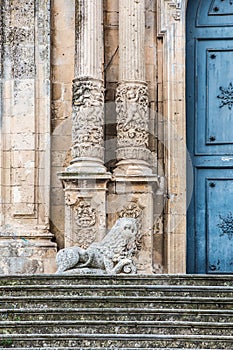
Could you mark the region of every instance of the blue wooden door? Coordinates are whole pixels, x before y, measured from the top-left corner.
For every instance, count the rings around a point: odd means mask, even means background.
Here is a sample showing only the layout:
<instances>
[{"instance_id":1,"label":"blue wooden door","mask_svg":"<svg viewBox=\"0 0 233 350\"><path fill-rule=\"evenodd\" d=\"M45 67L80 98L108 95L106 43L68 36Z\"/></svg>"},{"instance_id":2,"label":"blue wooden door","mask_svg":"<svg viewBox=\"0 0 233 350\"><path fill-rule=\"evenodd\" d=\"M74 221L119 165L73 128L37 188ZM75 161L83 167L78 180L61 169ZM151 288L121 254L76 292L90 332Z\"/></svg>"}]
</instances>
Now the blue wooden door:
<instances>
[{"instance_id":1,"label":"blue wooden door","mask_svg":"<svg viewBox=\"0 0 233 350\"><path fill-rule=\"evenodd\" d=\"M191 162L193 167L194 185L187 175L188 189L193 189L193 193L187 216L187 273L229 274L233 272L233 0L189 0L187 10L186 46L187 106L187 143Z\"/></svg>"}]
</instances>

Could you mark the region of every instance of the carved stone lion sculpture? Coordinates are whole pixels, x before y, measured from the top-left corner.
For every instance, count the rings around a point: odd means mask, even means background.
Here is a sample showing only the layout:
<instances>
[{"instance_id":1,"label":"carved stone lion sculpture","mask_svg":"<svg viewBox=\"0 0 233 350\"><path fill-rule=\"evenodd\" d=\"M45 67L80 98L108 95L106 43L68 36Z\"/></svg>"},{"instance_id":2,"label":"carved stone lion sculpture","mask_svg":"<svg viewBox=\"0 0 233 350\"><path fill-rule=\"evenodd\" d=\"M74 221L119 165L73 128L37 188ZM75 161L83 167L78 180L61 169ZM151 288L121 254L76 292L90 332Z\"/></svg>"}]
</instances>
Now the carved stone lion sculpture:
<instances>
[{"instance_id":1,"label":"carved stone lion sculpture","mask_svg":"<svg viewBox=\"0 0 233 350\"><path fill-rule=\"evenodd\" d=\"M88 271L95 270L108 274L129 273L136 273L137 271L132 258L137 249L138 231L138 224L136 219L132 218L119 218L113 227L101 242L91 244L87 249L83 249L77 246L63 249L58 252L56 259L58 268L57 273L61 273L68 270L75 269L79 270L80 269L88 268Z\"/></svg>"}]
</instances>

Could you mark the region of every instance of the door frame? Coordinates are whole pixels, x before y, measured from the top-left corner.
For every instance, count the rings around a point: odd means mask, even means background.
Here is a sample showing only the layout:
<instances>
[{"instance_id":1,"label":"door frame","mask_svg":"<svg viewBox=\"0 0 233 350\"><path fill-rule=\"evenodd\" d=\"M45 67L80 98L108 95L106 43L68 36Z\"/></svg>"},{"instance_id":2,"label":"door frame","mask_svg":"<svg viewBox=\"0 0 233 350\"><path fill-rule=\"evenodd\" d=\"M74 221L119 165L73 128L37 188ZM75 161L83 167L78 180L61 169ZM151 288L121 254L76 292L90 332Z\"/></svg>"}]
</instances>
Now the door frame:
<instances>
[{"instance_id":1,"label":"door frame","mask_svg":"<svg viewBox=\"0 0 233 350\"><path fill-rule=\"evenodd\" d=\"M165 146L165 153L164 158L166 185L165 194L167 198L164 210L164 257L165 273L174 274L186 273L186 216L189 197L186 200L186 156L188 156L186 145L186 108L185 95L186 81L185 70L186 64L185 60L186 36L186 8L188 0L157 0L157 38L158 60L158 76L160 77L158 83L158 98L159 115L158 125L163 125L163 129L164 137L162 141Z\"/></svg>"}]
</instances>

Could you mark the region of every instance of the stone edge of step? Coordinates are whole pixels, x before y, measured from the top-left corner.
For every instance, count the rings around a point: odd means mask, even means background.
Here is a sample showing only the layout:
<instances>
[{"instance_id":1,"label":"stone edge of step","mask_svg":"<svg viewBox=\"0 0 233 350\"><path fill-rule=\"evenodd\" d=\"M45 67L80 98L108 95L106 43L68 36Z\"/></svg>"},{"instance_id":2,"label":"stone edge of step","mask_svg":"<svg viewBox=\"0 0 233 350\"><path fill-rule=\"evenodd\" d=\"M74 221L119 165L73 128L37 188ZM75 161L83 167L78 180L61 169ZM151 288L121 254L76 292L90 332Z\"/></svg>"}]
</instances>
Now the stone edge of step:
<instances>
[{"instance_id":1,"label":"stone edge of step","mask_svg":"<svg viewBox=\"0 0 233 350\"><path fill-rule=\"evenodd\" d=\"M59 302L80 301L94 302L98 301L107 302L119 302L123 303L128 302L162 302L166 303L166 302L187 303L185 302L196 304L204 302L209 304L229 303L229 304L233 303L233 297L211 297L181 296L113 296L93 295L83 296L75 295L71 296L59 295L51 295L46 297L46 302L51 302L55 301ZM36 302L45 301L44 296L31 295L29 296L2 296L0 304L4 302L14 303L15 302Z\"/></svg>"},{"instance_id":2,"label":"stone edge of step","mask_svg":"<svg viewBox=\"0 0 233 350\"><path fill-rule=\"evenodd\" d=\"M126 326L125 325L131 326L135 326L162 327L172 328L175 327L200 327L207 328L205 327L216 328L233 328L233 322L207 322L199 321L201 322L193 321L171 321L154 321L134 321L102 320L101 321L95 320L67 320L61 321L57 320L47 321L43 321L37 320L39 321L0 321L0 328L9 327L26 327L35 325L36 326L40 326L44 327L49 326L68 326L66 327L72 326L83 325L87 326L98 325L100 326L105 325Z\"/></svg>"},{"instance_id":3,"label":"stone edge of step","mask_svg":"<svg viewBox=\"0 0 233 350\"><path fill-rule=\"evenodd\" d=\"M107 347L103 348L96 347L92 348L82 347L77 350L137 350L139 349L137 348L105 348ZM46 349L43 347L34 347L29 349L38 350L73 350L78 348L70 347L47 347ZM141 348L140 346L140 350L184 350L184 348L161 348ZM15 348L15 347L12 349L17 350L27 350L30 348ZM192 350L200 350L199 348L189 348ZM1 350L9 350L9 348L1 348ZM204 349L202 348L201 350L212 350L210 349ZM216 350L225 350L219 348Z\"/></svg>"},{"instance_id":4,"label":"stone edge of step","mask_svg":"<svg viewBox=\"0 0 233 350\"><path fill-rule=\"evenodd\" d=\"M105 334L101 334L97 333L93 334L77 334L73 333L69 335L69 340L73 340L76 339L80 340L84 339L95 340L178 340L183 341L181 340L200 341L226 341L233 342L233 336L209 335L178 335L148 334ZM59 340L63 339L67 339L67 334L43 334L34 333L30 334L2 334L0 340L9 339L9 335L12 340L44 340L55 339Z\"/></svg>"},{"instance_id":5,"label":"stone edge of step","mask_svg":"<svg viewBox=\"0 0 233 350\"><path fill-rule=\"evenodd\" d=\"M44 314L44 312L49 313L81 313L81 312L88 313L95 313L99 314L116 312L117 314L124 313L138 313L142 314L141 308L114 308L116 307L111 308L105 307L107 308L45 308L47 309L35 308L31 309L25 308L0 308L0 313L26 313L30 312L31 313ZM190 309L182 308L184 309L172 308L144 308L142 313L152 314L157 313L162 314L167 313L171 314L178 313L197 314L201 314L205 315L207 314L211 315L218 314L222 315L222 313L226 314L233 315L233 309L224 310L218 309Z\"/></svg>"},{"instance_id":6,"label":"stone edge of step","mask_svg":"<svg viewBox=\"0 0 233 350\"><path fill-rule=\"evenodd\" d=\"M78 290L82 289L89 290L116 290L120 289L129 290L135 291L135 287L139 290L161 291L172 291L170 292L179 291L193 291L197 292L210 291L217 292L221 291L228 292L233 292L233 286L228 286L224 285L224 286L203 285L199 286L195 285L159 285L139 284L141 285L134 284L130 285L118 284L110 285L94 284L90 285L80 284L75 284L69 285L59 284L47 285L49 284L40 285L42 284L14 285L10 285L6 285L0 286L0 291L11 290L43 290L51 290L53 291L58 289L67 290L73 290L77 289Z\"/></svg>"}]
</instances>

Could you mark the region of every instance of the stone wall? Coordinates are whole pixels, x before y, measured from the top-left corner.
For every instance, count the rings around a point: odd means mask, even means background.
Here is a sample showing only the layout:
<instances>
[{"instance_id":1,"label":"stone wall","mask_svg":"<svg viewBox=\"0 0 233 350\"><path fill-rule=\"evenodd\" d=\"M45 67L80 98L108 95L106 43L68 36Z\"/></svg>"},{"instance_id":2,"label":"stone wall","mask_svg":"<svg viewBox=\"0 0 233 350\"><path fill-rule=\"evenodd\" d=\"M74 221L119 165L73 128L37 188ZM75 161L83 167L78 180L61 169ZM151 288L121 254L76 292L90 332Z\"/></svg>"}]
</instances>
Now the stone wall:
<instances>
[{"instance_id":1,"label":"stone wall","mask_svg":"<svg viewBox=\"0 0 233 350\"><path fill-rule=\"evenodd\" d=\"M1 133L1 223L0 244L1 250L0 273L50 272L54 271L54 255L56 251L55 244L50 242L52 235L49 230L49 222L50 200L49 196L50 186L50 3L46 0L41 1L33 0L27 1L23 7L20 1L13 1L3 0L1 4L1 96L2 100L1 107L2 118Z\"/></svg>"}]
</instances>

